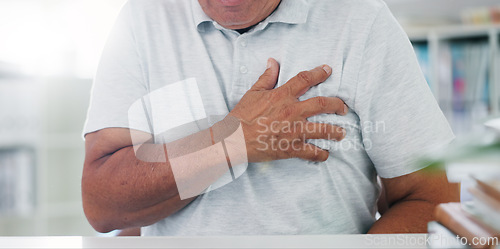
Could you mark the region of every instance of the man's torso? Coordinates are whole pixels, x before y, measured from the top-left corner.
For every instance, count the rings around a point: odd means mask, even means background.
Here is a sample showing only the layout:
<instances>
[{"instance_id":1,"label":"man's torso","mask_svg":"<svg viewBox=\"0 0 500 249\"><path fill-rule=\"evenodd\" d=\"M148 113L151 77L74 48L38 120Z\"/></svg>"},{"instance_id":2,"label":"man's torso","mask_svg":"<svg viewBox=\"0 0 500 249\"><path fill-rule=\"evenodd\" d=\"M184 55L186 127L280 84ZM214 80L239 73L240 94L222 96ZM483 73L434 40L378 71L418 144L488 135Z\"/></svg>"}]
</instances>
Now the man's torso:
<instances>
[{"instance_id":1,"label":"man's torso","mask_svg":"<svg viewBox=\"0 0 500 249\"><path fill-rule=\"evenodd\" d=\"M357 75L369 26L377 11L368 11L370 7L379 8L383 5L377 1L316 1L284 0L280 8L287 7L295 11L296 17L283 17L285 21L291 18L295 23L265 21L250 31L242 35L209 22L203 22L197 27L197 17L200 10L195 1L132 1L138 15L134 17L137 46L149 92L159 89L166 85L190 78L195 78L203 96L207 115L226 115L264 71L267 58L273 57L280 63L281 69L278 85L282 85L300 71L308 70L322 64L330 64L333 69L333 76L325 82L307 92L300 100L317 96L340 97L350 106L355 106L354 102L357 85ZM374 223L375 205L378 195L375 170L365 151L359 119L355 112L351 111L347 116L323 115L312 118L313 121L340 125L347 129L347 137L343 142L323 141L310 141L323 148L330 150L331 156L325 163L313 163L295 159L249 164L245 173L231 183L201 196L177 213L153 225L142 229L145 235L224 235L257 234L309 234L364 233ZM369 3L369 7L360 7L363 3Z\"/></svg>"}]
</instances>

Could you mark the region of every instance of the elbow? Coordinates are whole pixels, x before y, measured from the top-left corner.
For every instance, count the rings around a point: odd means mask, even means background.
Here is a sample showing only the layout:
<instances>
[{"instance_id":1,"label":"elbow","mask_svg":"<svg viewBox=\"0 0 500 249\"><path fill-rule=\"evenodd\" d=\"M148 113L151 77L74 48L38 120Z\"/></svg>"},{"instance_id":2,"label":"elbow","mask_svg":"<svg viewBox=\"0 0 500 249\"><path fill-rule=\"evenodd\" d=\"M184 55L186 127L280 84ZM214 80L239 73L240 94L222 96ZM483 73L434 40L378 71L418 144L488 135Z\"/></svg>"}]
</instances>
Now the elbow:
<instances>
[{"instance_id":1,"label":"elbow","mask_svg":"<svg viewBox=\"0 0 500 249\"><path fill-rule=\"evenodd\" d=\"M113 215L105 210L101 205L95 204L95 200L92 199L88 194L86 195L85 191L82 191L82 196L83 196L82 200L84 213L89 223L93 228L95 230L100 233L107 233L112 231L118 229L116 222L112 219Z\"/></svg>"},{"instance_id":2,"label":"elbow","mask_svg":"<svg viewBox=\"0 0 500 249\"><path fill-rule=\"evenodd\" d=\"M82 198L83 210L86 217L89 223L97 232L102 233L107 233L112 231L118 229L117 222L115 222L113 218L115 215L106 208L106 203L101 200L107 199L102 197L102 191L99 190L99 185L96 180L89 176L89 174L84 171L82 182Z\"/></svg>"},{"instance_id":3,"label":"elbow","mask_svg":"<svg viewBox=\"0 0 500 249\"><path fill-rule=\"evenodd\" d=\"M87 220L94 230L100 233L108 233L112 231L116 230L111 224L104 221L91 218L87 215Z\"/></svg>"},{"instance_id":4,"label":"elbow","mask_svg":"<svg viewBox=\"0 0 500 249\"><path fill-rule=\"evenodd\" d=\"M94 229L96 231L100 233L108 233L112 231L116 230L105 224L99 224L95 222L91 222L89 221L91 225Z\"/></svg>"},{"instance_id":5,"label":"elbow","mask_svg":"<svg viewBox=\"0 0 500 249\"><path fill-rule=\"evenodd\" d=\"M83 190L82 192L83 200L82 199L84 213L89 223L97 232L102 233L107 233L115 230L113 227L113 222L109 220L109 215L108 217L102 214L106 212L103 209L98 207L98 205L92 204L92 202Z\"/></svg>"}]
</instances>

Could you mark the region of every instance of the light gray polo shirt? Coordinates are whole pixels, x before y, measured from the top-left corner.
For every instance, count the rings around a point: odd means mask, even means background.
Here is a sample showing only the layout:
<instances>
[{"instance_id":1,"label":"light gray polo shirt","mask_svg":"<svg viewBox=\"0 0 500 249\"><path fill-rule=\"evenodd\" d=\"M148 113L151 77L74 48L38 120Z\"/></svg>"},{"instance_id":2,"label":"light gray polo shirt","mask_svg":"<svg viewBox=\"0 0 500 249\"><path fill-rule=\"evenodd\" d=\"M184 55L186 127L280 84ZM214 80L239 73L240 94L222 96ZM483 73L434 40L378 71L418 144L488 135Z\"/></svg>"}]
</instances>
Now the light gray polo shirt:
<instances>
[{"instance_id":1,"label":"light gray polo shirt","mask_svg":"<svg viewBox=\"0 0 500 249\"><path fill-rule=\"evenodd\" d=\"M311 142L330 151L330 157L325 163L312 163L297 159L284 160L267 163L250 163L244 173L233 182L201 196L180 211L142 230L144 235L252 235L366 233L375 221L376 203L379 192L375 177L393 178L414 172L420 169L415 163L415 155L432 148L449 143L454 137L426 83L407 37L382 0L284 0L276 11L252 30L242 35L222 27L205 15L196 0L129 0L124 7L110 36L95 79L89 111L84 134L112 126L146 130L130 124L127 115L133 102L154 91L190 79L195 79L207 116L226 115L264 71L268 57L274 57L281 65L279 86L300 72L324 64L332 65L334 75L324 83L308 91L300 100L318 96L341 97L351 109L347 116L321 115L310 120L341 125L347 129L347 137L341 143L319 140Z\"/></svg>"}]
</instances>

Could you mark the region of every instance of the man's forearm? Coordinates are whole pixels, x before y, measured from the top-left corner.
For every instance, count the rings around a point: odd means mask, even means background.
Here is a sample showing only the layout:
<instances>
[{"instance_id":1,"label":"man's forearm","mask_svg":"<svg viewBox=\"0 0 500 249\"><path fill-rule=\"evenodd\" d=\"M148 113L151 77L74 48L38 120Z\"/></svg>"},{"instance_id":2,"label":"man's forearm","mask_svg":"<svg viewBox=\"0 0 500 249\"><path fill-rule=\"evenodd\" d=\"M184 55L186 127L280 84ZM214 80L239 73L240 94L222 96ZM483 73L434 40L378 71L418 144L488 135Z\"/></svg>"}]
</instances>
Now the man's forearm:
<instances>
[{"instance_id":1,"label":"man's forearm","mask_svg":"<svg viewBox=\"0 0 500 249\"><path fill-rule=\"evenodd\" d=\"M112 230L149 225L177 211L188 204L191 200L181 201L176 192L174 179L167 163L147 163L136 159L133 147L127 147L113 154L102 163L97 162L85 166L82 182L83 203L86 215L93 227L100 232L108 232Z\"/></svg>"},{"instance_id":2,"label":"man's forearm","mask_svg":"<svg viewBox=\"0 0 500 249\"><path fill-rule=\"evenodd\" d=\"M389 208L382 216L371 228L367 233L376 234L407 233L427 233L427 223L433 219L433 211L437 204L422 200L411 200L409 201L402 201Z\"/></svg>"},{"instance_id":3,"label":"man's forearm","mask_svg":"<svg viewBox=\"0 0 500 249\"><path fill-rule=\"evenodd\" d=\"M436 172L423 169L422 170L398 177L394 178L381 178L383 185L385 202L389 208L382 216L372 227L368 233L427 233L427 223L433 219L434 209L440 203L455 202L460 201L460 185L448 182L446 173L441 171Z\"/></svg>"},{"instance_id":4,"label":"man's forearm","mask_svg":"<svg viewBox=\"0 0 500 249\"><path fill-rule=\"evenodd\" d=\"M210 132L205 130L169 144L143 144L136 152L132 146L125 147L102 158L94 160L90 159L86 162L82 182L83 203L87 217L96 230L106 232L111 230L150 225L176 212L192 201L199 194L224 174L228 169L219 166L226 163L226 158L222 155L213 152L213 143L230 136L230 132L235 130L226 123L220 122L214 126L215 134L214 141L204 139ZM180 189L179 181L189 188ZM209 148L196 152L196 148L204 148ZM218 132L223 125L224 133ZM176 156L180 156L180 160L174 160Z\"/></svg>"}]
</instances>

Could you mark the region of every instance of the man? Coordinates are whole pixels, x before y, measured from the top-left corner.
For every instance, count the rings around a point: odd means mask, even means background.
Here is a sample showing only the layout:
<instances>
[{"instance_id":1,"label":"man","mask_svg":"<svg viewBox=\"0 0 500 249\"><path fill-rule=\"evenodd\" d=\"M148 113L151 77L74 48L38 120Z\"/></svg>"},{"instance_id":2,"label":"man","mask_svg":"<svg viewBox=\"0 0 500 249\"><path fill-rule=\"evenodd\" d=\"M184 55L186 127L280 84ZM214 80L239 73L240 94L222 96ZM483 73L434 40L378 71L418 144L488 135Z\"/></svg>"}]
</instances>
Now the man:
<instances>
[{"instance_id":1,"label":"man","mask_svg":"<svg viewBox=\"0 0 500 249\"><path fill-rule=\"evenodd\" d=\"M426 175L415 161L415 155L450 142L454 137L426 84L407 38L381 0L270 0L198 0L186 1L164 0L131 0L124 7L106 46L96 78L86 128L86 154L82 186L84 209L91 224L99 232L143 226L143 235L241 235L264 234L404 233L425 232L436 203L458 200L458 189L448 183L444 174ZM380 192L376 176L381 176L388 209L379 220L375 221L376 203ZM181 122L178 114L193 123Z\"/></svg>"}]
</instances>

